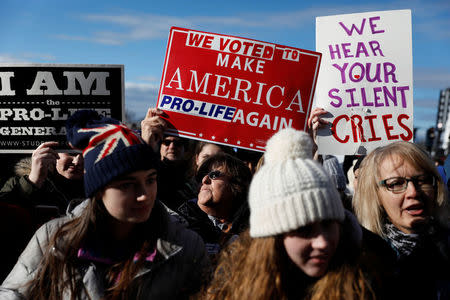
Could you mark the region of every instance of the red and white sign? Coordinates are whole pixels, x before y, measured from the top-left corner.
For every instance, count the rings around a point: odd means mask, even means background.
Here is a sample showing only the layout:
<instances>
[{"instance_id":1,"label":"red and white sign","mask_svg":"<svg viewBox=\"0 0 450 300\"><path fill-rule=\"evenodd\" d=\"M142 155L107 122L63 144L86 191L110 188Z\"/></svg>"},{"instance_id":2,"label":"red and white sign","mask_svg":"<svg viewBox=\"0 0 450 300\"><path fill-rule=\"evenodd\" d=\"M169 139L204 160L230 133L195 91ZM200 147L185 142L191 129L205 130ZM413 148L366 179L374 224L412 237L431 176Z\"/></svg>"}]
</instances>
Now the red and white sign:
<instances>
[{"instance_id":1,"label":"red and white sign","mask_svg":"<svg viewBox=\"0 0 450 300\"><path fill-rule=\"evenodd\" d=\"M166 112L170 129L167 133L251 150L264 151L266 142L278 130L288 127L304 130L312 102L321 58L321 54L316 52L238 37L173 27L170 33L157 106Z\"/></svg>"}]
</instances>

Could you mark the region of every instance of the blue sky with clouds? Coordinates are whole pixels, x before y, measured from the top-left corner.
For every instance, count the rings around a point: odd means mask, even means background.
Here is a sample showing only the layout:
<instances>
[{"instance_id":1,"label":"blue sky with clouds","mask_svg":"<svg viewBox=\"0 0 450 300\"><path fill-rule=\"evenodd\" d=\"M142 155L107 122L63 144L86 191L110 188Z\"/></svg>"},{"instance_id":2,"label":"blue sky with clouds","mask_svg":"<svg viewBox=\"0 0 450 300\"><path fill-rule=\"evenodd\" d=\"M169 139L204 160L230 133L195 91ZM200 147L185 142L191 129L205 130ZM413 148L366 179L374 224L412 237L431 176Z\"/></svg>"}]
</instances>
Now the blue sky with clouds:
<instances>
[{"instance_id":1,"label":"blue sky with clouds","mask_svg":"<svg viewBox=\"0 0 450 300\"><path fill-rule=\"evenodd\" d=\"M414 102L415 126L423 130L435 124L439 91L450 86L450 1L388 1L297 1L234 1L152 1L84 0L72 1L50 0L1 0L0 5L0 32L2 39L0 50L0 63L18 62L41 63L123 64L125 68L126 108L137 120L143 117L148 107L155 105L163 66L169 28L175 26L240 36L311 50L315 50L315 17L320 16L381 10L412 9L413 35Z\"/></svg>"}]
</instances>

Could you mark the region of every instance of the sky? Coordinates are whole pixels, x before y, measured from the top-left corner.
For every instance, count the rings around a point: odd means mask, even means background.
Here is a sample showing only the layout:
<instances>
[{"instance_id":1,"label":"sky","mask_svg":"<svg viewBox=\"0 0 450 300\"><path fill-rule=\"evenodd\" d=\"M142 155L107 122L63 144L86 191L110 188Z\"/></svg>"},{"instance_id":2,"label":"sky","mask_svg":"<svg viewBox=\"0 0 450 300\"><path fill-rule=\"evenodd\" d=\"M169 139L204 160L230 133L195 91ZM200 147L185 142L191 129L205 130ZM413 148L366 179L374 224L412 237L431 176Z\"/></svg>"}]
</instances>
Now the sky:
<instances>
[{"instance_id":1,"label":"sky","mask_svg":"<svg viewBox=\"0 0 450 300\"><path fill-rule=\"evenodd\" d=\"M117 64L123 64L125 71L125 109L134 120L143 119L148 108L156 105L170 26L175 26L204 31L238 36L315 51L315 18L319 16L398 9L412 9L414 100L414 127L419 128L419 134L423 134L427 128L435 126L440 90L450 87L450 1L391 1L387 0L375 1L283 1L263 0L191 1L187 0L163 1L146 0L142 1L92 0L65 1L57 0L0 0L0 32L2 39L0 46L0 63Z\"/></svg>"}]
</instances>

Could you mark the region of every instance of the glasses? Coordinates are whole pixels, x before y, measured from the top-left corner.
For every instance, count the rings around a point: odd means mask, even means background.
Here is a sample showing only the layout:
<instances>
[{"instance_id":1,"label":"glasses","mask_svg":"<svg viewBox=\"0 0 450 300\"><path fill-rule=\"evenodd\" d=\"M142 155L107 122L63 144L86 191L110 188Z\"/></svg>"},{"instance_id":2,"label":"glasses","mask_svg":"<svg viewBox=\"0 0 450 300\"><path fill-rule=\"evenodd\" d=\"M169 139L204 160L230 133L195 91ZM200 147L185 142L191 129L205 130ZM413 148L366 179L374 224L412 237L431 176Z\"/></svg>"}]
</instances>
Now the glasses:
<instances>
[{"instance_id":1,"label":"glasses","mask_svg":"<svg viewBox=\"0 0 450 300\"><path fill-rule=\"evenodd\" d=\"M184 145L184 142L181 140L173 140L165 139L167 140L163 140L162 143L164 146L168 146L172 143L173 143L175 147L180 147Z\"/></svg>"},{"instance_id":2,"label":"glasses","mask_svg":"<svg viewBox=\"0 0 450 300\"><path fill-rule=\"evenodd\" d=\"M419 175L410 178L400 177L394 177L383 180L379 182L379 185L384 187L388 190L394 193L399 193L404 192L407 188L409 182L413 183L415 187L424 191L434 189L436 183L435 181L435 177L430 175Z\"/></svg>"},{"instance_id":3,"label":"glasses","mask_svg":"<svg viewBox=\"0 0 450 300\"><path fill-rule=\"evenodd\" d=\"M225 176L225 173L222 172L217 170L213 170L215 171L212 171L200 177L202 180L204 177L205 176L209 176L207 177L211 180L214 180L219 178Z\"/></svg>"}]
</instances>

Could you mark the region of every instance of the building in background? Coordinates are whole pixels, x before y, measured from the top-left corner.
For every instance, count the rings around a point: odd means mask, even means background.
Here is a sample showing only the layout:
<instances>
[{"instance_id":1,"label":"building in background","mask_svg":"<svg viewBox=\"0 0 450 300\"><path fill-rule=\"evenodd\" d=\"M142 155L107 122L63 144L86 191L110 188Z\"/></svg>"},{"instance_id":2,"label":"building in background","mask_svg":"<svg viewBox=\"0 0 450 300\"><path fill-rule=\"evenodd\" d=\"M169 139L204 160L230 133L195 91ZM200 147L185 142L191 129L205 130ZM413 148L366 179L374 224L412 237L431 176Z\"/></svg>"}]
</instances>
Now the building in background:
<instances>
[{"instance_id":1,"label":"building in background","mask_svg":"<svg viewBox=\"0 0 450 300\"><path fill-rule=\"evenodd\" d=\"M427 131L426 141L426 145L432 145L431 149L431 153L434 157L438 156L447 155L449 152L450 124L449 116L450 106L450 88L444 89L446 90L441 90L439 102L435 128L429 128Z\"/></svg>"}]
</instances>

